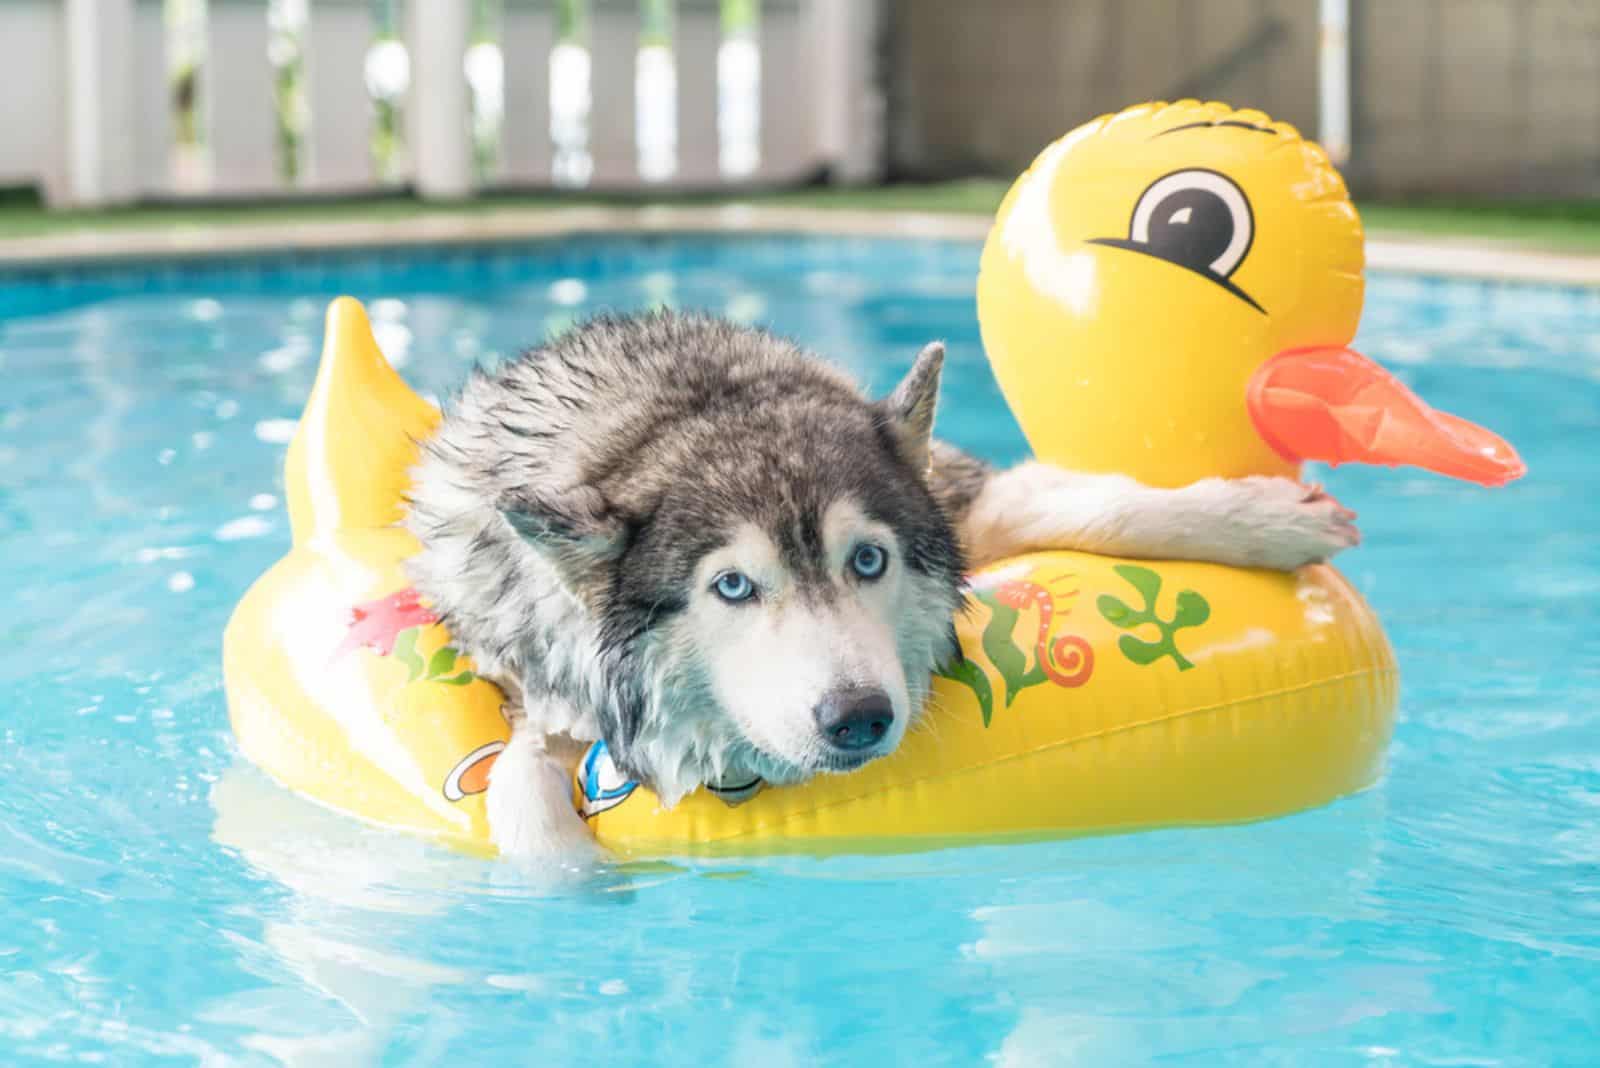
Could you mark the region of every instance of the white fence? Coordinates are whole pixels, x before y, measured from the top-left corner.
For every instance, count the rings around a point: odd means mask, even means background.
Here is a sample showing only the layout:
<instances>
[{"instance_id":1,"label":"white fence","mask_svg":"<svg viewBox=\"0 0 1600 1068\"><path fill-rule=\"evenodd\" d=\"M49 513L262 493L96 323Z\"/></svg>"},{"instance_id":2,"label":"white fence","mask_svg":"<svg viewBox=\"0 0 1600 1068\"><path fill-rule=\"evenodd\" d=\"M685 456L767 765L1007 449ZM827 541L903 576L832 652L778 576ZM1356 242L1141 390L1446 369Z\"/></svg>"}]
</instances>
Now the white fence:
<instances>
[{"instance_id":1,"label":"white fence","mask_svg":"<svg viewBox=\"0 0 1600 1068\"><path fill-rule=\"evenodd\" d=\"M469 197L485 186L704 187L792 181L826 168L843 180L872 177L881 160L882 103L874 88L877 0L763 0L754 31L729 50L717 0L675 0L668 46L642 40L638 0L589 0L586 40L559 53L552 0L502 0L498 13L501 90L497 164L487 176L473 165L472 95L466 75L471 0L398 0L408 73L401 110L408 149L398 177L431 198ZM186 195L239 196L360 191L382 187L370 141L375 109L366 71L377 31L373 0L311 0L298 36L306 111L300 166L293 180L283 177L267 0L209 0L204 6L204 56L196 89L204 162L196 173L185 173L176 145L167 0L0 0L0 54L9 98L0 116L0 185L36 183L53 204L91 206Z\"/></svg>"}]
</instances>

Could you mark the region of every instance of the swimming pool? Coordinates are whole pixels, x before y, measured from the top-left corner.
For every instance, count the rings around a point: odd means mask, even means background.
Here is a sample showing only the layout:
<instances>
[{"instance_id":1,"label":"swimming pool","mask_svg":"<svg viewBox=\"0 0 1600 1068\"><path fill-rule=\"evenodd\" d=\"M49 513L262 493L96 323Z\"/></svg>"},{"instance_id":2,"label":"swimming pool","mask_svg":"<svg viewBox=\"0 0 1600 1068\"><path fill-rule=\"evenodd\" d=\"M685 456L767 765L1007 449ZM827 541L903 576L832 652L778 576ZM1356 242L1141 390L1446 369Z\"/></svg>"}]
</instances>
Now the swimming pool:
<instances>
[{"instance_id":1,"label":"swimming pool","mask_svg":"<svg viewBox=\"0 0 1600 1068\"><path fill-rule=\"evenodd\" d=\"M648 866L614 874L600 892L543 892L505 869L357 826L284 794L234 757L220 688L219 633L238 594L287 547L278 467L315 367L325 299L347 290L369 302L382 344L416 386L442 396L474 360L500 357L589 311L668 302L774 326L832 355L883 390L930 336L951 342L941 434L1000 462L1025 451L983 363L971 301L978 247L933 241L681 237L578 240L505 248L0 273L0 588L7 600L0 674L0 985L0 1062L151 1064L566 1063L607 1064L1122 1064L1165 1058L1202 1064L1555 1064L1592 1060L1600 1027L1600 482L1600 292L1389 277L1372 279L1359 347L1390 365L1432 403L1505 433L1531 465L1527 480L1494 494L1418 473L1340 470L1326 480L1361 516L1367 544L1342 563L1384 619L1403 669L1402 715L1386 780L1370 793L1323 810L1257 826L915 855Z\"/></svg>"}]
</instances>

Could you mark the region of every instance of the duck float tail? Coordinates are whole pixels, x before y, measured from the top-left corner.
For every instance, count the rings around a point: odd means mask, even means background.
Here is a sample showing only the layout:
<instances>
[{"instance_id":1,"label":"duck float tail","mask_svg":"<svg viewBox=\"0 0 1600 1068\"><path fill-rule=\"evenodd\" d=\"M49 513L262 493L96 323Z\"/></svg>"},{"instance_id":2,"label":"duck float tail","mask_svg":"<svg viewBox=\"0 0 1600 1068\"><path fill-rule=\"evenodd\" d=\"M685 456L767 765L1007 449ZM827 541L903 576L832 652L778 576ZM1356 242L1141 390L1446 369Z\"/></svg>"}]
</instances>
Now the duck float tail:
<instances>
[{"instance_id":1,"label":"duck float tail","mask_svg":"<svg viewBox=\"0 0 1600 1068\"><path fill-rule=\"evenodd\" d=\"M483 798L489 768L507 737L500 690L479 678L411 588L402 565L418 546L398 524L418 446L439 423L439 411L409 388L381 354L360 303L341 297L328 307L324 351L315 384L287 453L284 485L292 534L292 551L256 582L237 607L224 636L225 683L234 731L245 756L288 787L364 819L481 848L489 841Z\"/></svg>"},{"instance_id":2,"label":"duck float tail","mask_svg":"<svg viewBox=\"0 0 1600 1068\"><path fill-rule=\"evenodd\" d=\"M312 392L288 449L285 468L285 490L294 545L299 546L338 530L375 530L399 523L418 443L434 433L441 413L407 386L380 351L361 303L345 296L332 302L327 310L324 350Z\"/></svg>"}]
</instances>

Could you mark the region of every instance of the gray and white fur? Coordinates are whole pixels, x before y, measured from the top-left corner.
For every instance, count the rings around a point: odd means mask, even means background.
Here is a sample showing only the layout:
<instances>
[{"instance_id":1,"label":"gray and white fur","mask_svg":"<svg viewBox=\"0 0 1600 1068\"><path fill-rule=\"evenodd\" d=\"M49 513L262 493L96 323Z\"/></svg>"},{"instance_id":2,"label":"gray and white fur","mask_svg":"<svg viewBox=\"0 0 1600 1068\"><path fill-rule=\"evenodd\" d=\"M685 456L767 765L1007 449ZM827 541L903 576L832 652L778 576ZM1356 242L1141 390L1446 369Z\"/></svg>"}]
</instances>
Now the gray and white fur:
<instances>
[{"instance_id":1,"label":"gray and white fur","mask_svg":"<svg viewBox=\"0 0 1600 1068\"><path fill-rule=\"evenodd\" d=\"M412 578L482 674L505 687L514 736L491 772L488 805L494 838L507 855L565 859L592 851L592 840L571 805L568 769L575 748L604 737L618 766L672 804L701 785L791 781L852 768L894 749L920 708L935 668L956 653L951 620L963 602L966 570L1029 549L1057 547L1287 569L1325 558L1357 541L1352 515L1318 490L1284 479L1206 480L1178 490L1154 490L1125 477L1076 474L1036 462L1000 472L931 437L944 348L930 343L889 398L870 402L846 376L786 340L708 317L661 312L636 317L596 319L490 372L475 371L422 452L406 522L423 546L410 565Z\"/></svg>"}]
</instances>

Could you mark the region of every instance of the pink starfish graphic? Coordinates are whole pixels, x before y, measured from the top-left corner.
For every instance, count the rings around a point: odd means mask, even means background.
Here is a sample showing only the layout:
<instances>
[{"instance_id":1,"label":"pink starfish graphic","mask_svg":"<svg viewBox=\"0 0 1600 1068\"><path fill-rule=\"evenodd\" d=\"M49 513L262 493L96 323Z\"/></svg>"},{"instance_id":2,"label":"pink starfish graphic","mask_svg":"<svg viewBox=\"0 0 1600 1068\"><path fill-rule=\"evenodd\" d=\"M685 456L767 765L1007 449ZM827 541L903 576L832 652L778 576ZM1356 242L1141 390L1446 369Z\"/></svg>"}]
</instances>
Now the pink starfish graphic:
<instances>
[{"instance_id":1,"label":"pink starfish graphic","mask_svg":"<svg viewBox=\"0 0 1600 1068\"><path fill-rule=\"evenodd\" d=\"M407 588L387 597L357 605L351 609L347 636L333 655L335 659L356 648L368 648L383 656L391 655L397 637L406 630L435 622L439 617L421 603L416 589Z\"/></svg>"}]
</instances>

